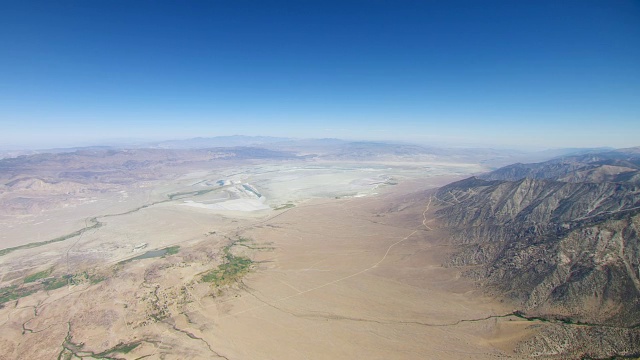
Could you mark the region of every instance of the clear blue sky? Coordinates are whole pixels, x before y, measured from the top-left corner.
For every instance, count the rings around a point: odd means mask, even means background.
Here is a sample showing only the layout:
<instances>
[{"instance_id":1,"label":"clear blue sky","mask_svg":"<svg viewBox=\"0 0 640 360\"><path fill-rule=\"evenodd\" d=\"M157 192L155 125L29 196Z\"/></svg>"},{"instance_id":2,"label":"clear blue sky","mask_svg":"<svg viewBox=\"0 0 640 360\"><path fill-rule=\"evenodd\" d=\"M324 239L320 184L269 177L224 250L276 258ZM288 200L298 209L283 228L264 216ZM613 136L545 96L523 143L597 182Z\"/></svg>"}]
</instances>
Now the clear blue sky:
<instances>
[{"instance_id":1,"label":"clear blue sky","mask_svg":"<svg viewBox=\"0 0 640 360\"><path fill-rule=\"evenodd\" d=\"M0 2L0 147L81 145L124 138L160 139L233 134L402 140L436 144L504 146L607 146L622 147L640 145L640 0L567 1L381 1L254 1L230 0L172 1L59 0L45 1L17 0Z\"/></svg>"}]
</instances>

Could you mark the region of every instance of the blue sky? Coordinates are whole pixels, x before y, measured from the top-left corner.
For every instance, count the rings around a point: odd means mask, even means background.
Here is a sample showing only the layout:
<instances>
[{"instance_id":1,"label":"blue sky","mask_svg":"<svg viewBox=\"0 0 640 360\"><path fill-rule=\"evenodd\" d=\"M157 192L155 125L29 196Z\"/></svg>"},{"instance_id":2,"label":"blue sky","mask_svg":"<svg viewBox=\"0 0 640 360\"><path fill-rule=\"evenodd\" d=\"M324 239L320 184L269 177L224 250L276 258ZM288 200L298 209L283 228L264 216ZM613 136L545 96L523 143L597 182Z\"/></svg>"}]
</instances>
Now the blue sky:
<instances>
[{"instance_id":1,"label":"blue sky","mask_svg":"<svg viewBox=\"0 0 640 360\"><path fill-rule=\"evenodd\" d=\"M110 142L119 139L165 139L235 134L407 141L436 144L522 147L635 146L640 144L640 1L381 1L245 1L241 0L163 1L22 1L0 2L0 148L66 146Z\"/></svg>"}]
</instances>

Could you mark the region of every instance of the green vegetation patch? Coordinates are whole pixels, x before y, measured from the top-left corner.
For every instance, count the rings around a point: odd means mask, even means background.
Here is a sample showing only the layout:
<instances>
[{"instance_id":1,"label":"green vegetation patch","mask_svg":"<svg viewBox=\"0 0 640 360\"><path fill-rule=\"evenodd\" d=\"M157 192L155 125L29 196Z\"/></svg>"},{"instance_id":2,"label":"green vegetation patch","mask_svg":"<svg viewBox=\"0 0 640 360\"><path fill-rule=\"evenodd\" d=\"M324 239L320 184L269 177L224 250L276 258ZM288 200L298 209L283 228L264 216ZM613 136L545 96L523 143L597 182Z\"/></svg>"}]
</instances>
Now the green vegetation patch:
<instances>
[{"instance_id":1,"label":"green vegetation patch","mask_svg":"<svg viewBox=\"0 0 640 360\"><path fill-rule=\"evenodd\" d=\"M67 277L58 278L60 277L56 278L50 279L43 281L44 289L48 291L50 290L54 290L65 286L69 284L69 278Z\"/></svg>"},{"instance_id":2,"label":"green vegetation patch","mask_svg":"<svg viewBox=\"0 0 640 360\"><path fill-rule=\"evenodd\" d=\"M61 360L67 360L80 358L81 359L89 358L94 359L121 359L114 354L120 353L121 354L126 354L132 351L140 345L142 341L137 341L129 343L120 343L113 347L104 351L97 353L84 349L84 343L74 343L71 339L71 335L68 333L62 345L63 348L56 359Z\"/></svg>"},{"instance_id":3,"label":"green vegetation patch","mask_svg":"<svg viewBox=\"0 0 640 360\"><path fill-rule=\"evenodd\" d=\"M32 294L38 290L37 288L27 288L19 287L16 285L13 285L1 288L0 289L0 304L19 299L20 298L25 297Z\"/></svg>"},{"instance_id":4,"label":"green vegetation patch","mask_svg":"<svg viewBox=\"0 0 640 360\"><path fill-rule=\"evenodd\" d=\"M138 342L133 342L131 343L121 343L112 348L107 350L103 352L92 355L92 357L98 358L102 358L106 357L111 354L118 353L126 354L130 352L136 348L142 343Z\"/></svg>"},{"instance_id":5,"label":"green vegetation patch","mask_svg":"<svg viewBox=\"0 0 640 360\"><path fill-rule=\"evenodd\" d=\"M107 279L105 278L107 277L93 274L89 276L89 281L91 285L97 284Z\"/></svg>"},{"instance_id":6,"label":"green vegetation patch","mask_svg":"<svg viewBox=\"0 0 640 360\"><path fill-rule=\"evenodd\" d=\"M38 280L46 278L50 275L52 270L51 269L39 272L29 275L24 279L24 283L29 283L34 282Z\"/></svg>"},{"instance_id":7,"label":"green vegetation patch","mask_svg":"<svg viewBox=\"0 0 640 360\"><path fill-rule=\"evenodd\" d=\"M29 275L24 279L23 284L7 286L0 289L0 304L26 297L41 290L49 291L61 288L67 285L77 285L88 282L91 284L96 284L106 279L103 275L90 274L86 271L77 274L49 277L53 269L47 270ZM35 281L45 279L38 283Z\"/></svg>"},{"instance_id":8,"label":"green vegetation patch","mask_svg":"<svg viewBox=\"0 0 640 360\"><path fill-rule=\"evenodd\" d=\"M88 282L93 285L105 280L106 280L106 277L96 274L91 274L87 271L83 271L83 272L72 275L65 275L64 278L67 279L70 284L75 285L79 285Z\"/></svg>"},{"instance_id":9,"label":"green vegetation patch","mask_svg":"<svg viewBox=\"0 0 640 360\"><path fill-rule=\"evenodd\" d=\"M163 250L165 250L165 256L168 255L174 255L178 253L180 248L180 246L179 246L175 245L177 246L173 246L162 249Z\"/></svg>"},{"instance_id":10,"label":"green vegetation patch","mask_svg":"<svg viewBox=\"0 0 640 360\"><path fill-rule=\"evenodd\" d=\"M202 281L212 283L217 286L220 286L232 284L238 281L251 270L253 262L251 259L243 256L237 256L231 253L231 248L238 243L246 242L251 240L244 238L240 238L223 249L225 261L216 269L214 269L206 273L202 277Z\"/></svg>"}]
</instances>

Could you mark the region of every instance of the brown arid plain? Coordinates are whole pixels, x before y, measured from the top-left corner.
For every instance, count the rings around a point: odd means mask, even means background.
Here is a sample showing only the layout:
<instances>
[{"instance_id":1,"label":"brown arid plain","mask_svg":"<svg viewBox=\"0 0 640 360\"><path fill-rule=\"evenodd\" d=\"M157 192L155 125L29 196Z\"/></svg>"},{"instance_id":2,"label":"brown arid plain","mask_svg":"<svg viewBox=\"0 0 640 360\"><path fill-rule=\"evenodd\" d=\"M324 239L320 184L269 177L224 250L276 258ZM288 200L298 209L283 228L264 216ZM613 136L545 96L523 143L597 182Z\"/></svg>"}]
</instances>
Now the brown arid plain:
<instances>
[{"instance_id":1,"label":"brown arid plain","mask_svg":"<svg viewBox=\"0 0 640 360\"><path fill-rule=\"evenodd\" d=\"M545 325L511 316L513 305L489 296L461 274L468 269L442 266L451 249L433 214L436 209L430 190L480 169L466 164L444 164L412 166L277 163L269 165L248 163L209 170L184 172L178 176L164 174L161 179L137 180L125 185L95 185L87 191L61 191L58 199L36 210L4 211L1 218L3 249L0 264L3 303L0 309L0 359L466 359L521 358L514 347ZM18 199L34 199L52 193L52 183L41 184L32 179L20 188L2 193L5 203Z\"/></svg>"}]
</instances>

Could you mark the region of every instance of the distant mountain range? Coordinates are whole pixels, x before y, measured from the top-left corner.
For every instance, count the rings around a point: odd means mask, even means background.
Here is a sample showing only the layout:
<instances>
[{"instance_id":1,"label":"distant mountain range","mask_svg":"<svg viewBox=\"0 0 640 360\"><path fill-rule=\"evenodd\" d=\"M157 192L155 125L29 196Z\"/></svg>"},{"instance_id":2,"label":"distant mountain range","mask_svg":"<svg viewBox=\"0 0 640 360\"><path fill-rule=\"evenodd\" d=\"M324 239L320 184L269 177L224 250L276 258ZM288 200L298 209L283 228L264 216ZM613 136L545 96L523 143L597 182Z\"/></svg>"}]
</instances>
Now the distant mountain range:
<instances>
[{"instance_id":1,"label":"distant mountain range","mask_svg":"<svg viewBox=\"0 0 640 360\"><path fill-rule=\"evenodd\" d=\"M260 136L254 136L235 135L231 136L203 137L181 140L170 140L147 144L142 146L145 147L167 149L199 149L223 147L233 147L258 146L280 142L290 141L291 138Z\"/></svg>"},{"instance_id":2,"label":"distant mountain range","mask_svg":"<svg viewBox=\"0 0 640 360\"><path fill-rule=\"evenodd\" d=\"M0 150L0 159L29 155L69 153L80 151L151 149L174 150L190 150L246 147L259 148L302 155L312 155L330 160L359 161L403 161L412 160L478 163L490 168L494 168L519 161L533 162L546 160L556 157L577 154L585 154L604 151L602 148L580 148L557 149L531 152L508 149L448 147L442 147L396 142L374 141L355 141L330 138L308 139L300 139L281 137L232 135L234 136L200 137L189 139L152 142L138 142L127 144L121 140L117 145L111 145L46 149Z\"/></svg>"},{"instance_id":3,"label":"distant mountain range","mask_svg":"<svg viewBox=\"0 0 640 360\"><path fill-rule=\"evenodd\" d=\"M529 316L586 324L573 338L573 351L583 351L584 356L604 357L640 354L640 168L640 148L618 150L567 156L536 164L514 164L483 175L452 183L438 190L435 196L442 207L437 213L440 223L451 232L457 251L448 262L449 266L475 266L475 270L468 273L487 288L520 304L520 310ZM542 352L566 351L567 334L541 334ZM598 337L606 336L607 346L594 346L601 343Z\"/></svg>"}]
</instances>

